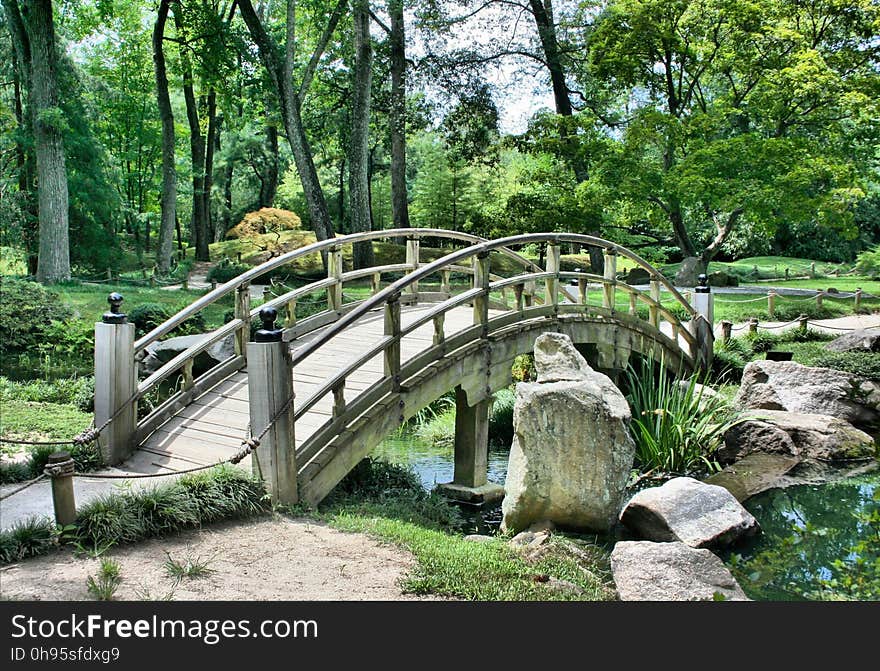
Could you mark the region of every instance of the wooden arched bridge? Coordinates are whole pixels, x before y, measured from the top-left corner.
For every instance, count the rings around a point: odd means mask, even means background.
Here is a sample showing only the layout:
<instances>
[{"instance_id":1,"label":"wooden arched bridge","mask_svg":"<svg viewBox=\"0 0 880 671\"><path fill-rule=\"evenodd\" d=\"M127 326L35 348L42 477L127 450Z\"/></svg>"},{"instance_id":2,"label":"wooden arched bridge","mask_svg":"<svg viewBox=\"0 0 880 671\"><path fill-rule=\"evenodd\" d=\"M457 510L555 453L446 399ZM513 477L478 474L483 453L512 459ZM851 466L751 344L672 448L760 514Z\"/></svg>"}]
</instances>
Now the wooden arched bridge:
<instances>
[{"instance_id":1,"label":"wooden arched bridge","mask_svg":"<svg viewBox=\"0 0 880 671\"><path fill-rule=\"evenodd\" d=\"M510 384L514 357L531 351L536 337L546 331L563 332L592 351L594 364L607 372L624 368L632 352L661 361L676 372L708 366L712 355L711 294L696 293L693 306L652 266L628 249L596 237L565 233L527 234L492 241L441 229L402 229L344 236L312 244L268 261L214 289L140 339L121 314L108 313L96 329L96 423L115 417L99 439L106 462L139 472L173 472L219 461L236 452L249 431L255 434L280 412L281 416L250 460L280 500L317 503L388 434L444 393L455 389L457 406L454 491L478 501L486 492L488 416L493 392ZM200 339L146 377L138 375L138 366L151 346L203 309L229 294L235 297L234 319ZM249 286L296 259L323 254L327 275L251 308ZM347 269L343 252L357 242L370 242L382 238L406 239L406 262L355 270ZM605 272L563 271L559 265L562 244L603 249ZM280 316L276 342L250 343L252 322L264 308L275 308ZM617 262L624 257L649 273L648 291L641 291L618 279ZM229 339L235 342L224 360L194 375L195 357ZM175 381L170 396L138 420L138 404ZM327 304L320 312L297 322L296 304L316 295ZM546 245L546 265L541 268L512 249L535 244ZM427 240L449 246L449 253L428 263L420 259L420 243ZM348 302L344 287L369 282L369 296ZM661 291L666 291L674 307L661 304Z\"/></svg>"}]
</instances>

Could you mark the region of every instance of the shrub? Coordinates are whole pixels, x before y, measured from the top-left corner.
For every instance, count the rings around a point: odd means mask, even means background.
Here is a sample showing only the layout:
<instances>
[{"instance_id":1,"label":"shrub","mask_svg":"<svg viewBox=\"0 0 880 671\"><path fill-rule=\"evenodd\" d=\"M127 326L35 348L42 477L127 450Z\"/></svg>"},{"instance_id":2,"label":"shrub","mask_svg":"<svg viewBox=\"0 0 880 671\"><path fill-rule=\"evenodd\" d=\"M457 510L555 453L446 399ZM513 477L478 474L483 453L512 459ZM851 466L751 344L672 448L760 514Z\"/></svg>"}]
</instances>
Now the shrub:
<instances>
[{"instance_id":1,"label":"shrub","mask_svg":"<svg viewBox=\"0 0 880 671\"><path fill-rule=\"evenodd\" d=\"M755 353L763 353L771 350L779 344L780 340L778 335L764 331L759 331L754 334L750 334L746 336L751 349Z\"/></svg>"},{"instance_id":2,"label":"shrub","mask_svg":"<svg viewBox=\"0 0 880 671\"><path fill-rule=\"evenodd\" d=\"M880 276L880 246L875 246L870 250L866 250L859 254L857 258L856 271L860 274L869 276L873 278Z\"/></svg>"},{"instance_id":3,"label":"shrub","mask_svg":"<svg viewBox=\"0 0 880 671\"><path fill-rule=\"evenodd\" d=\"M227 262L213 266L208 272L206 277L208 281L214 280L219 284L223 284L237 277L243 273L251 269L250 265Z\"/></svg>"},{"instance_id":4,"label":"shrub","mask_svg":"<svg viewBox=\"0 0 880 671\"><path fill-rule=\"evenodd\" d=\"M876 382L880 382L880 353L856 352L827 352L813 359L810 365L814 366L834 369L857 375Z\"/></svg>"},{"instance_id":5,"label":"shrub","mask_svg":"<svg viewBox=\"0 0 880 671\"><path fill-rule=\"evenodd\" d=\"M799 328L785 329L779 336L779 342L790 343L821 342L832 341L835 337L834 335L822 332L809 328L805 330Z\"/></svg>"},{"instance_id":6,"label":"shrub","mask_svg":"<svg viewBox=\"0 0 880 671\"><path fill-rule=\"evenodd\" d=\"M52 327L52 322L64 322L72 317L72 310L62 302L59 295L37 283L4 278L0 282L0 291L2 295L0 302L0 356L34 350L49 341L47 333Z\"/></svg>"},{"instance_id":7,"label":"shrub","mask_svg":"<svg viewBox=\"0 0 880 671\"><path fill-rule=\"evenodd\" d=\"M58 529L54 522L46 518L31 518L15 524L7 530L0 531L0 564L6 564L47 553L57 546L58 540Z\"/></svg>"},{"instance_id":8,"label":"shrub","mask_svg":"<svg viewBox=\"0 0 880 671\"><path fill-rule=\"evenodd\" d=\"M230 239L249 238L268 233L279 233L284 230L297 230L301 228L302 224L301 218L291 211L277 208L264 207L259 210L245 214L242 220L227 232L226 237Z\"/></svg>"},{"instance_id":9,"label":"shrub","mask_svg":"<svg viewBox=\"0 0 880 671\"><path fill-rule=\"evenodd\" d=\"M737 352L723 349L717 349L714 354L711 374L712 380L718 383L723 384L739 383L742 379L743 374L747 361L743 355Z\"/></svg>"},{"instance_id":10,"label":"shrub","mask_svg":"<svg viewBox=\"0 0 880 671\"><path fill-rule=\"evenodd\" d=\"M510 445L513 438L513 415L515 400L515 395L513 389L501 389L495 394L489 421L489 439L493 442L504 445Z\"/></svg>"},{"instance_id":11,"label":"shrub","mask_svg":"<svg viewBox=\"0 0 880 671\"><path fill-rule=\"evenodd\" d=\"M128 314L128 321L135 324L137 336L141 336L152 330L172 316L166 306L155 303L143 303L133 308Z\"/></svg>"},{"instance_id":12,"label":"shrub","mask_svg":"<svg viewBox=\"0 0 880 671\"><path fill-rule=\"evenodd\" d=\"M631 367L627 373L629 389L628 400L632 410L632 431L636 444L636 457L643 470L655 469L672 473L687 473L699 470L718 470L713 455L723 441L723 435L735 421L733 412L723 398L704 395L702 389L697 387L697 378L693 376L687 385L678 384L661 363L659 373L655 372L655 366L649 363L639 375Z\"/></svg>"}]
</instances>

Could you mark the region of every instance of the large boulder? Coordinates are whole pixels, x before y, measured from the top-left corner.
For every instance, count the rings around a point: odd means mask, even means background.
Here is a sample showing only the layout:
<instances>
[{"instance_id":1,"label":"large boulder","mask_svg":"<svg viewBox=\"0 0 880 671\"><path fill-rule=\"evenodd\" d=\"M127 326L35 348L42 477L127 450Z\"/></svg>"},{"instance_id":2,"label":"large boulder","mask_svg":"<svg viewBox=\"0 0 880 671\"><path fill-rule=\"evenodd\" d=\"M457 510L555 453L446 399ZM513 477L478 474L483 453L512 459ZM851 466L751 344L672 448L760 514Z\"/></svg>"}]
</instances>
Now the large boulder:
<instances>
[{"instance_id":1,"label":"large boulder","mask_svg":"<svg viewBox=\"0 0 880 671\"><path fill-rule=\"evenodd\" d=\"M743 601L748 599L735 579L719 558L706 549L694 549L680 542L659 543L644 541L623 541L616 544L611 555L611 567L614 580L621 601L707 601L722 600Z\"/></svg>"},{"instance_id":2,"label":"large boulder","mask_svg":"<svg viewBox=\"0 0 880 671\"><path fill-rule=\"evenodd\" d=\"M724 446L715 454L721 463L730 463L757 451L830 462L872 458L875 454L875 444L872 437L844 420L827 415L789 412L773 410L754 410L747 413L724 434Z\"/></svg>"},{"instance_id":3,"label":"large boulder","mask_svg":"<svg viewBox=\"0 0 880 671\"><path fill-rule=\"evenodd\" d=\"M711 287L735 287L739 286L739 278L735 275L722 271L716 271L708 274L708 282Z\"/></svg>"},{"instance_id":4,"label":"large boulder","mask_svg":"<svg viewBox=\"0 0 880 671\"><path fill-rule=\"evenodd\" d=\"M674 282L677 287L696 287L699 283L698 279L700 274L705 273L705 266L699 257L686 257L681 263L678 271L675 276Z\"/></svg>"},{"instance_id":5,"label":"large boulder","mask_svg":"<svg viewBox=\"0 0 880 671\"><path fill-rule=\"evenodd\" d=\"M629 433L630 409L624 397L607 376L593 370L576 350L568 337L560 334L543 334L535 342L535 365L538 376L538 383L518 383L514 411L514 437L510 455L502 510L503 514L502 529L519 531L538 521L548 520L560 526L585 530L606 531L615 524L635 453L635 445Z\"/></svg>"},{"instance_id":6,"label":"large boulder","mask_svg":"<svg viewBox=\"0 0 880 671\"><path fill-rule=\"evenodd\" d=\"M625 507L620 518L624 525L645 539L660 542L679 541L696 548L723 546L734 542L742 537L752 535L759 530L758 523L727 490L720 486L710 485L688 477L679 477L671 480L659 487L649 488L638 492Z\"/></svg>"},{"instance_id":7,"label":"large boulder","mask_svg":"<svg viewBox=\"0 0 880 671\"><path fill-rule=\"evenodd\" d=\"M146 355L141 363L140 370L146 374L151 374L182 352L199 343L205 338L206 334L191 335L174 337L151 344L146 350ZM195 357L193 367L193 374L197 376L234 355L234 335L230 334L212 345Z\"/></svg>"},{"instance_id":8,"label":"large boulder","mask_svg":"<svg viewBox=\"0 0 880 671\"><path fill-rule=\"evenodd\" d=\"M638 266L629 270L628 274L626 276L626 282L630 285L644 285L649 283L651 279L651 274L642 267Z\"/></svg>"},{"instance_id":9,"label":"large boulder","mask_svg":"<svg viewBox=\"0 0 880 671\"><path fill-rule=\"evenodd\" d=\"M858 329L840 336L834 340L824 345L827 350L838 352L880 352L880 330L875 330L869 331L862 329Z\"/></svg>"},{"instance_id":10,"label":"large boulder","mask_svg":"<svg viewBox=\"0 0 880 671\"><path fill-rule=\"evenodd\" d=\"M759 360L751 362L745 367L740 389L734 403L742 409L776 410L802 413L823 414L845 420L857 426L875 426L880 418L880 391L876 384L853 374L831 369L809 367L793 362Z\"/></svg>"}]
</instances>

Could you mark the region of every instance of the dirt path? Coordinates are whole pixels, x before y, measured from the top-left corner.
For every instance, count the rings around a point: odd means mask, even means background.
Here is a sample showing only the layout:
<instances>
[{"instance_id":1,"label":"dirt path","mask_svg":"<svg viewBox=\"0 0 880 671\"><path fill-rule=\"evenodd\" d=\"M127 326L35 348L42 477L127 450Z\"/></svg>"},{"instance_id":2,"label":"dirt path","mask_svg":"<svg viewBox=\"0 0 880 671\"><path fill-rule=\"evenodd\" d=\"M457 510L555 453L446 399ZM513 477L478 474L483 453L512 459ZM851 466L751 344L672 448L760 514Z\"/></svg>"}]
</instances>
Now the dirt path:
<instances>
[{"instance_id":1,"label":"dirt path","mask_svg":"<svg viewBox=\"0 0 880 671\"><path fill-rule=\"evenodd\" d=\"M264 520L219 524L200 530L111 550L107 555L120 563L122 581L114 598L118 600L170 599L177 600L422 600L416 596L402 593L399 582L414 565L414 559L402 550L378 542L364 535L340 532L321 524L278 517ZM92 600L85 586L89 575L98 575L100 559L76 557L72 552L66 551L0 568L0 598L7 600ZM198 578L184 578L178 583L166 572L165 564L169 556L182 563L187 559L206 561L211 573Z\"/></svg>"}]
</instances>

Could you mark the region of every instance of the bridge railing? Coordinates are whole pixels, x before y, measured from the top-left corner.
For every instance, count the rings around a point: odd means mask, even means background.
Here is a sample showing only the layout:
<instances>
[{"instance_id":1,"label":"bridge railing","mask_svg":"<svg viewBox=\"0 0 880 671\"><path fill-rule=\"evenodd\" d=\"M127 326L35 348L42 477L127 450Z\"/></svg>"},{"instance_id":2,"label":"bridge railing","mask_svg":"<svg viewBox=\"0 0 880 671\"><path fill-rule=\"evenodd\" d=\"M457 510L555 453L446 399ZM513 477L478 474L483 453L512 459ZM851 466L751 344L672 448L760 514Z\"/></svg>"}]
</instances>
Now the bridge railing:
<instances>
[{"instance_id":1,"label":"bridge railing","mask_svg":"<svg viewBox=\"0 0 880 671\"><path fill-rule=\"evenodd\" d=\"M373 295L380 290L382 278L394 273L410 273L420 267L420 242L425 239L442 239L468 244L484 242L483 238L455 231L411 228L368 232L342 236L311 244L284 254L253 268L209 292L134 342L132 366L146 357L150 346L211 305L229 296L234 296L233 319L207 334L196 343L182 351L137 383L134 402L136 414L138 401L171 377L180 378L181 385L138 423L132 443L137 444L200 393L246 365L246 348L252 321L263 307L274 307L285 315L285 339L290 340L332 323L362 303L358 300L346 302L343 290L344 284L370 277ZM275 296L257 307L251 307L250 287L268 274L307 256L316 254L326 255L327 276ZM357 242L372 241L400 237L406 238L406 262L345 271L343 265L343 249ZM410 284L404 302L438 301L452 294L451 277L455 274L472 274L472 267L452 264L441 272L440 292L419 292L418 281ZM196 357L230 336L234 337L234 353L198 376L194 377L194 363ZM297 301L326 290L326 309L297 323L296 314ZM501 253L522 268L537 268L534 263L509 249L501 249Z\"/></svg>"}]
</instances>

